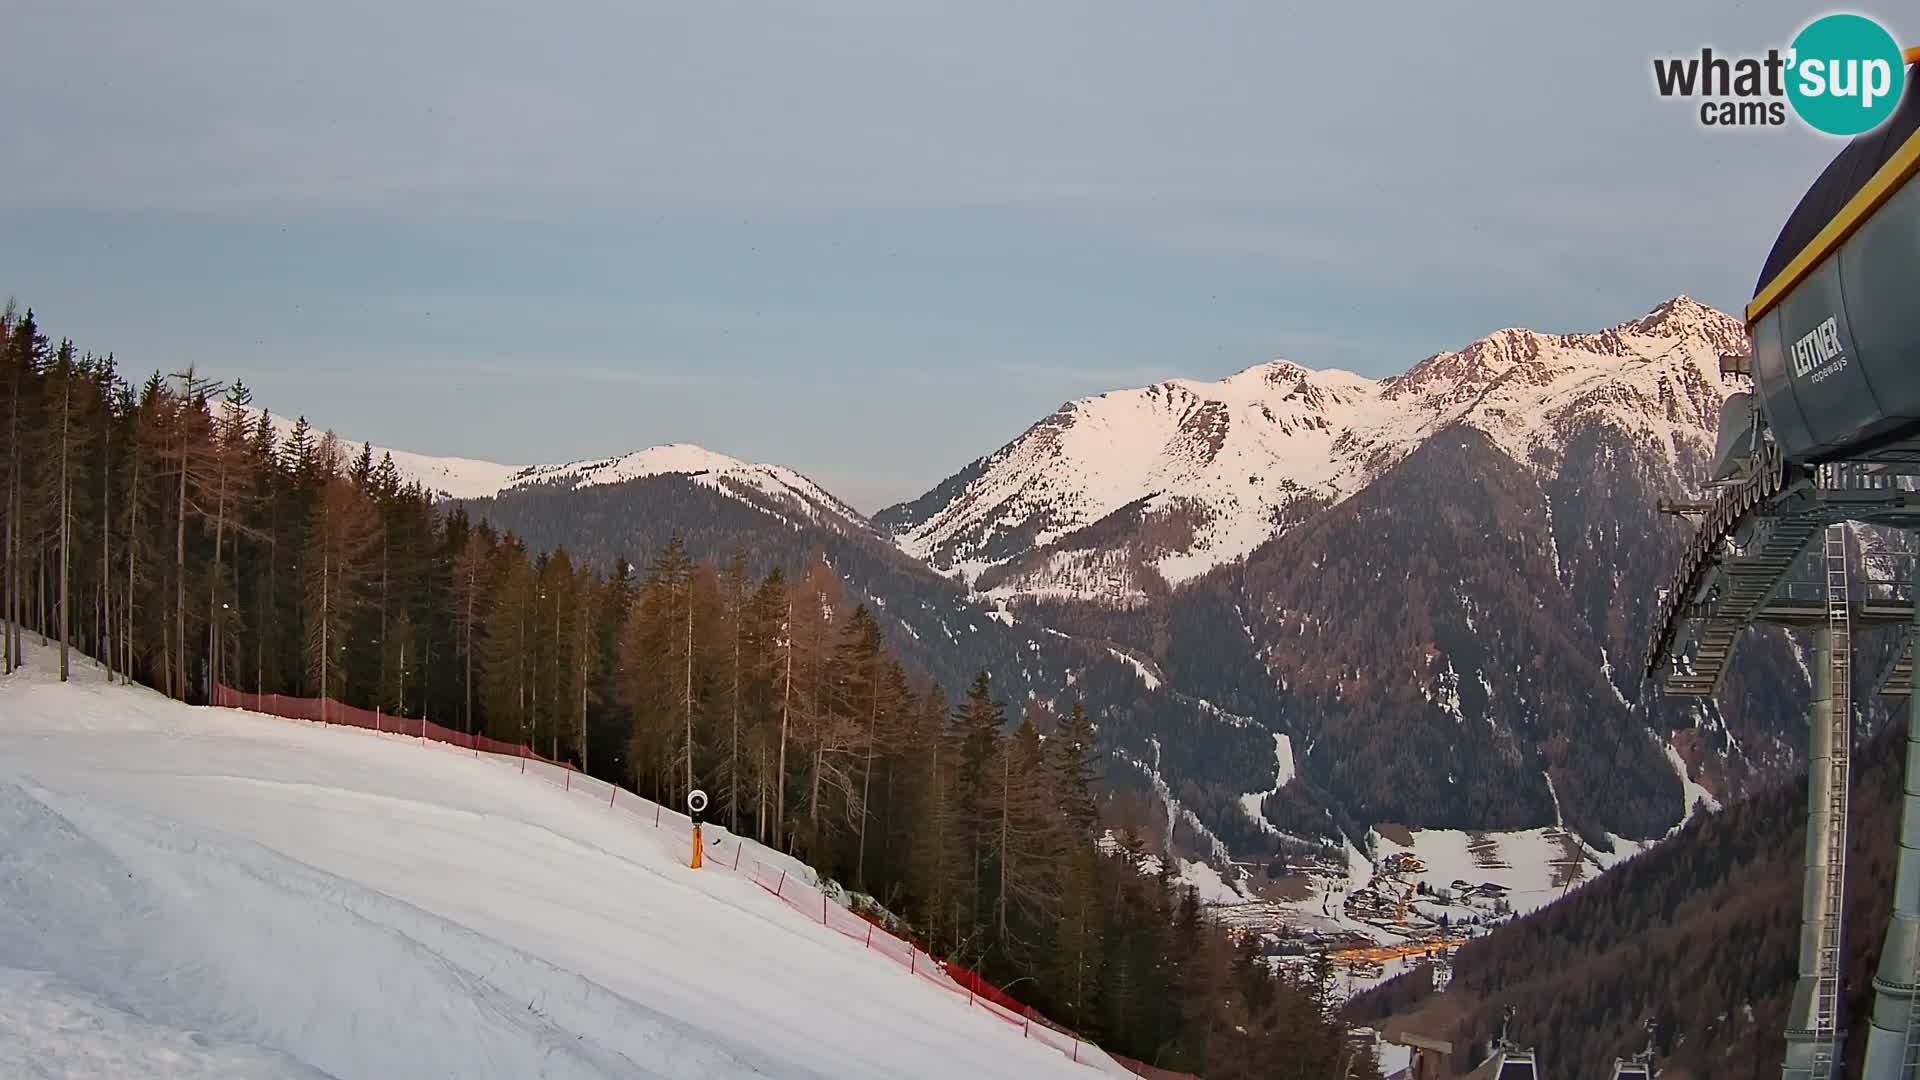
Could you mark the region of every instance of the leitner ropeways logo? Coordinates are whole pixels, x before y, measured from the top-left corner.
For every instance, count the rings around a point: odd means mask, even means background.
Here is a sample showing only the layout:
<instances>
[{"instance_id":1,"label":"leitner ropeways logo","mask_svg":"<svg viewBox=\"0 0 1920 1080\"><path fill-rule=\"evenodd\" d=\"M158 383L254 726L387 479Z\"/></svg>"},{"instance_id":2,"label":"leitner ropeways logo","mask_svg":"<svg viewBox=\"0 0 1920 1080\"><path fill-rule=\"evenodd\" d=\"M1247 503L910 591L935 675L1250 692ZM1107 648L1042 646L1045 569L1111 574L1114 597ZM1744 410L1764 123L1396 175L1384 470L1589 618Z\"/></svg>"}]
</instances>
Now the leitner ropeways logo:
<instances>
[{"instance_id":1,"label":"leitner ropeways logo","mask_svg":"<svg viewBox=\"0 0 1920 1080\"><path fill-rule=\"evenodd\" d=\"M1852 136L1875 129L1891 115L1904 89L1906 72L1901 49L1892 35L1876 21L1857 14L1831 14L1815 20L1799 32L1787 50L1770 49L1762 56L1724 56L1704 47L1698 56L1654 58L1654 82L1660 97L1702 99L1698 112L1702 125L1718 127L1782 126L1786 121L1788 105L1810 127L1829 135Z\"/></svg>"},{"instance_id":2,"label":"leitner ropeways logo","mask_svg":"<svg viewBox=\"0 0 1920 1080\"><path fill-rule=\"evenodd\" d=\"M1789 352L1793 375L1817 383L1845 368L1847 364L1846 348L1840 334L1835 316L1829 316L1820 324L1797 340Z\"/></svg>"}]
</instances>

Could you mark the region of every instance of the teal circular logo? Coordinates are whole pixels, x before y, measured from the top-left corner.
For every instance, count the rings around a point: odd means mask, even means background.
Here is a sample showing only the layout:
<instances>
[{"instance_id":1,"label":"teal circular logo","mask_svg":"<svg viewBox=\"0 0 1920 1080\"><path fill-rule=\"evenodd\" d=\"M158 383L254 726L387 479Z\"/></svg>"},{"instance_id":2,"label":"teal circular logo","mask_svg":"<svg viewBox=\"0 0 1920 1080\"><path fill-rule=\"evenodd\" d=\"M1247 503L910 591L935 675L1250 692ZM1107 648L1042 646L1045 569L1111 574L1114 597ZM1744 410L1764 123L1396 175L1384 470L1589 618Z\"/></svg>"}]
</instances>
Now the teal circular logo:
<instances>
[{"instance_id":1,"label":"teal circular logo","mask_svg":"<svg viewBox=\"0 0 1920 1080\"><path fill-rule=\"evenodd\" d=\"M1816 130L1834 136L1852 136L1875 129L1891 115L1902 96L1906 74L1901 48L1889 32L1873 20L1856 14L1831 14L1811 22L1793 39L1787 89L1788 98L1799 117Z\"/></svg>"}]
</instances>

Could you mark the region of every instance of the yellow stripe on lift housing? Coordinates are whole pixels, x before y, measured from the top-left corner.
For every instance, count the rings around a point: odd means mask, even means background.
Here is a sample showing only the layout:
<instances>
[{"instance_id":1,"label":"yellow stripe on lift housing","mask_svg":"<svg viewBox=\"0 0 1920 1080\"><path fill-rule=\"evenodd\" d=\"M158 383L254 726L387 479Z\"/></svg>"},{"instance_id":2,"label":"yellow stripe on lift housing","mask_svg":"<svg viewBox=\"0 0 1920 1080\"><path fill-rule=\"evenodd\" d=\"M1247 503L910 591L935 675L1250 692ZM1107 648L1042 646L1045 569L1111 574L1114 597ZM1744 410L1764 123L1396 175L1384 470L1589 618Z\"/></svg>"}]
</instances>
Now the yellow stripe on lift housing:
<instances>
[{"instance_id":1,"label":"yellow stripe on lift housing","mask_svg":"<svg viewBox=\"0 0 1920 1080\"><path fill-rule=\"evenodd\" d=\"M1776 277L1759 290L1745 310L1749 330L1849 237L1920 169L1920 131L1916 131L1900 148ZM1920 63L1920 46L1905 51L1902 58L1909 64Z\"/></svg>"}]
</instances>

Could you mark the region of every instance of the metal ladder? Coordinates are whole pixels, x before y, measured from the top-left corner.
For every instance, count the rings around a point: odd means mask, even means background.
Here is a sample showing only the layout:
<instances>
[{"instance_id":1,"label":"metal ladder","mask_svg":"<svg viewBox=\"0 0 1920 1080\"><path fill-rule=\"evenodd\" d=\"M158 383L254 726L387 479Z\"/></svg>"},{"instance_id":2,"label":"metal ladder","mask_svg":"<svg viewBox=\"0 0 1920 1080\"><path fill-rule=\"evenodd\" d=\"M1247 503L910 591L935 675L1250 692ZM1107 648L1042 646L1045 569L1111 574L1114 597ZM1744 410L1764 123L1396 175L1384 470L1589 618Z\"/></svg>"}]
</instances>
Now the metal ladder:
<instances>
[{"instance_id":1,"label":"metal ladder","mask_svg":"<svg viewBox=\"0 0 1920 1080\"><path fill-rule=\"evenodd\" d=\"M1850 612L1848 589L1848 528L1843 522L1828 526L1825 533L1826 616L1829 633L1829 683L1832 748L1829 766L1828 860L1825 868L1828 905L1821 915L1817 973L1816 1036L1813 1057L1812 1080L1830 1080L1838 1074L1837 1052L1842 965L1842 930L1847 843L1852 707Z\"/></svg>"},{"instance_id":2,"label":"metal ladder","mask_svg":"<svg viewBox=\"0 0 1920 1080\"><path fill-rule=\"evenodd\" d=\"M1920 1075L1920 936L1910 938L1911 953L1909 957L1908 984L1910 991L1907 1021L1901 1058L1903 1078ZM1916 657L1914 634L1909 630L1903 649L1910 685L1916 669L1912 666ZM1920 569L1912 577L1916 584L1915 600L1920 603Z\"/></svg>"}]
</instances>

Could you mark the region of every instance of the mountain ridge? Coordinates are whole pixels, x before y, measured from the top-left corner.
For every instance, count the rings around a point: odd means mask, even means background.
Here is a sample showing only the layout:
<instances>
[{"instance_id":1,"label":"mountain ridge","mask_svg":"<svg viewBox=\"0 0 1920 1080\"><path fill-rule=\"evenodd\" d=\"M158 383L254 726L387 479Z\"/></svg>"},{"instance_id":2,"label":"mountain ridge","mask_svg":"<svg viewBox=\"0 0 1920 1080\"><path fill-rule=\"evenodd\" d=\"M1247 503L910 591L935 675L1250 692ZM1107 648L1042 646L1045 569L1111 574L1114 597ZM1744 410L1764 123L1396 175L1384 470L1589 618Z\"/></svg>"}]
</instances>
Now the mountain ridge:
<instances>
[{"instance_id":1,"label":"mountain ridge","mask_svg":"<svg viewBox=\"0 0 1920 1080\"><path fill-rule=\"evenodd\" d=\"M689 443L658 444L602 458L588 458L553 464L519 465L455 456L438 456L347 439L334 434L349 451L367 447L375 461L390 456L403 483L416 483L439 499L459 501L493 498L510 491L540 486L576 489L616 484L658 476L681 476L747 500L788 502L862 528L868 523L865 516L796 470L780 465L748 462ZM282 440L304 416L294 417L254 408L254 418L265 412Z\"/></svg>"},{"instance_id":2,"label":"mountain ridge","mask_svg":"<svg viewBox=\"0 0 1920 1080\"><path fill-rule=\"evenodd\" d=\"M1727 352L1744 336L1734 318L1680 294L1640 316L1593 333L1548 333L1514 326L1495 330L1454 351L1431 354L1400 374L1374 379L1339 368L1314 369L1285 358L1253 364L1217 380L1173 379L1071 399L992 454L981 456L916 498L865 515L801 472L780 464L750 462L686 442L657 444L609 456L546 464L516 464L452 455L435 455L342 438L347 447L372 446L376 457L391 454L399 474L444 499L477 499L536 484L588 487L659 475L693 475L721 488L738 483L776 498L793 498L846 521L892 534L903 549L946 575L959 570L970 579L1010 558L970 560L953 557L960 547L947 539L966 523L930 528L936 519L956 517L952 509L985 501L974 488L995 465L1029 440L1054 447L1079 414L1138 396L1182 411L1163 447L1204 468L1218 460L1233 423L1230 404L1253 405L1280 435L1329 434L1342 407L1349 423L1326 439L1291 447L1278 476L1248 475L1249 487L1269 480L1285 491L1336 501L1352 495L1421 440L1474 410L1508 384L1545 386L1554 382L1542 359L1554 348L1623 360L1652 360L1634 340L1670 339ZM1189 500L1206 498L1191 482L1217 479L1178 468L1180 462L1155 461L1125 498L1070 496L1053 525L1033 521L1004 531L1003 549L1026 539L1041 547L1092 527L1117 510L1167 514ZM1255 520L1228 521L1234 534L1211 560L1205 553L1158 560L1171 585L1193 578L1222 561L1242 556L1269 537L1258 527L1284 518L1284 507L1255 504ZM1596 406L1592 397L1568 402L1536 401L1548 420L1574 406ZM1394 409L1367 409L1380 402L1404 403L1425 417L1410 428ZM1716 417L1695 409L1686 419L1695 430L1710 428ZM1509 437L1504 447L1525 464L1529 448ZM292 417L274 412L272 421L283 437L294 426ZM1199 515L1212 521L1228 517L1220 506L1207 505ZM1316 448L1335 460L1318 467L1310 461ZM1490 429L1510 411L1503 408L1487 419ZM1074 514L1078 503L1092 503L1093 510Z\"/></svg>"},{"instance_id":3,"label":"mountain ridge","mask_svg":"<svg viewBox=\"0 0 1920 1080\"><path fill-rule=\"evenodd\" d=\"M1684 453L1676 443L1710 444L1725 389L1716 360L1745 336L1736 319L1681 295L1643 315L1593 333L1551 334L1516 328L1494 331L1455 351L1432 354L1402 373L1375 380L1339 369L1315 370L1286 359L1256 364L1214 382L1179 379L1072 399L993 453L977 459L924 495L885 509L871 518L906 551L993 594L1137 600L1243 557L1271 538L1300 500L1332 504L1352 496L1426 439L1458 421L1481 428L1522 465L1553 457L1574 427L1594 418L1637 430L1675 460ZM1069 539L1122 511L1137 519L1105 545L1077 545Z\"/></svg>"}]
</instances>

